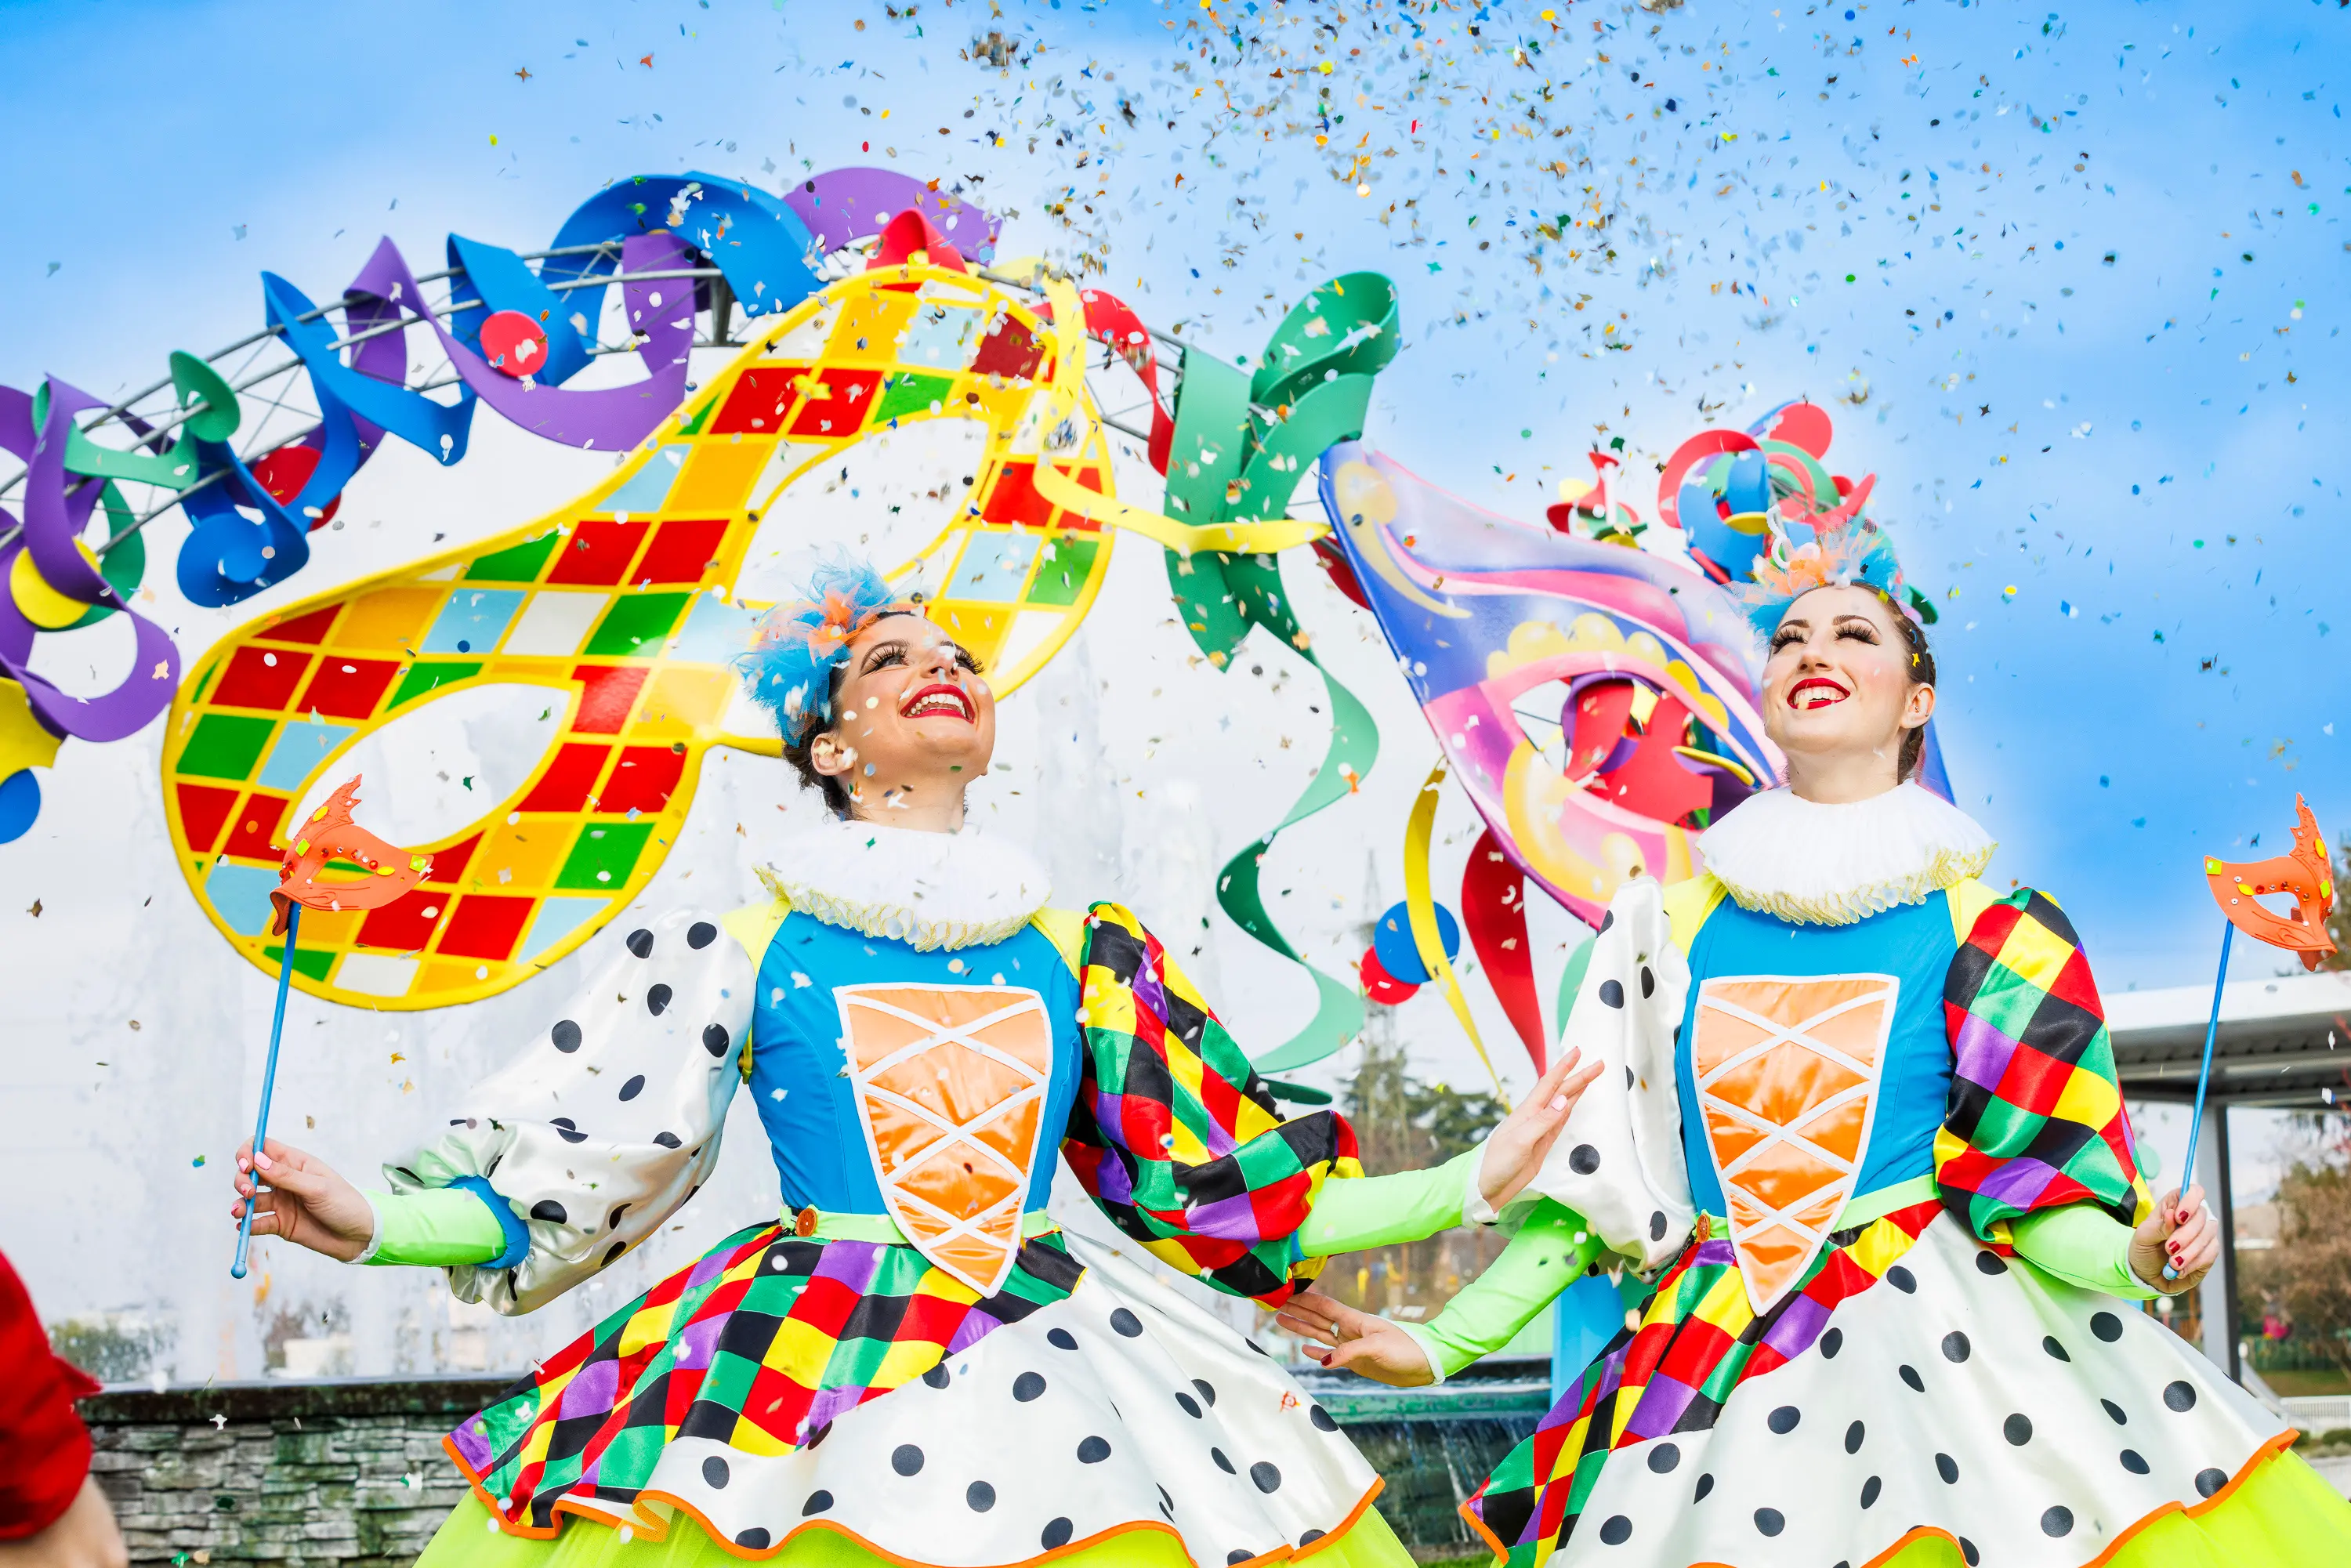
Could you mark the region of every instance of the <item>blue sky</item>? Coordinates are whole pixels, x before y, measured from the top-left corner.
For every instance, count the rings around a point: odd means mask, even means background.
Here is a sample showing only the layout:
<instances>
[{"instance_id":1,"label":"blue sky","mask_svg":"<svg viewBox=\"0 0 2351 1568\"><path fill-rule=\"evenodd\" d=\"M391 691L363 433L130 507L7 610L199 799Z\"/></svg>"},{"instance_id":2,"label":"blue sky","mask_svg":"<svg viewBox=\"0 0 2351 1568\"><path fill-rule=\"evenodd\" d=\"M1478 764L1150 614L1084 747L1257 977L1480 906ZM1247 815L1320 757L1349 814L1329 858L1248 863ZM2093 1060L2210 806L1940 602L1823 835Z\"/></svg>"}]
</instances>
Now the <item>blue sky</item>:
<instances>
[{"instance_id":1,"label":"blue sky","mask_svg":"<svg viewBox=\"0 0 2351 1568\"><path fill-rule=\"evenodd\" d=\"M1597 439L1657 458L1707 422L1742 423L1790 395L1823 400L1838 420L1833 469L1879 475L1876 512L1942 610L1943 737L1961 800L2004 841L2000 867L2066 900L2108 985L2185 984L2207 970L2216 919L2200 887L2199 856L2274 853L2300 789L2335 832L2351 818L2345 644L2343 319L2351 276L2351 141L2340 110L2349 16L2326 5L1856 5L1344 7L1106 4L917 4L662 0L529 8L417 3L389 15L274 4L68 4L0 5L13 85L1 105L0 382L28 388L50 371L101 394L153 378L172 348L209 350L257 327L263 267L329 295L386 233L427 267L451 230L528 250L608 178L696 167L778 185L803 170L871 162L951 178L1011 219L1006 254L1088 255L1145 316L1234 354L1255 350L1278 311L1332 272L1383 270L1400 287L1405 346L1376 393L1369 439L1431 478L1495 507L1532 516ZM1016 47L1004 71L958 57L991 29Z\"/></svg>"}]
</instances>

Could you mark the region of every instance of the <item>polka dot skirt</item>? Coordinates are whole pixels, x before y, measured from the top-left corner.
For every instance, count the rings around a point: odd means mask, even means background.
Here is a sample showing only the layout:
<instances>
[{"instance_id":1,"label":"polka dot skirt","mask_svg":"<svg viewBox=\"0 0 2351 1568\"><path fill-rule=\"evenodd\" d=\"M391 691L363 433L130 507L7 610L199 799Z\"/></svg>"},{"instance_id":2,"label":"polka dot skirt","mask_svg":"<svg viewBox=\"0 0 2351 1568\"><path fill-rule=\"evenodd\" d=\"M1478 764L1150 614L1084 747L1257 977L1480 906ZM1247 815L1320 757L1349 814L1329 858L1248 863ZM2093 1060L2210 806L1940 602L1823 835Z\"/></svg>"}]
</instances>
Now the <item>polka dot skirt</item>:
<instances>
[{"instance_id":1,"label":"polka dot skirt","mask_svg":"<svg viewBox=\"0 0 2351 1568\"><path fill-rule=\"evenodd\" d=\"M1232 1563L1313 1542L1343 1528L1377 1485L1377 1476L1326 1413L1277 1364L1223 1323L1113 1250L1071 1235L1067 1245L1087 1270L1070 1299L996 1331L925 1375L841 1416L792 1454L751 1454L707 1438L672 1439L644 1489L644 1500L674 1500L743 1552L775 1552L794 1531L821 1521L901 1560L951 1568L1015 1562L1125 1528L1174 1528L1197 1564Z\"/></svg>"},{"instance_id":2,"label":"polka dot skirt","mask_svg":"<svg viewBox=\"0 0 2351 1568\"><path fill-rule=\"evenodd\" d=\"M1838 1304L1833 1327L1804 1355L1736 1387L1708 1429L1670 1434L1612 1451L1574 1520L1561 1563L1872 1563L1913 1529L1940 1530L1958 1539L1967 1563L2073 1565L2095 1560L2120 1533L2170 1504L2192 1505L2221 1490L2280 1429L2278 1422L2190 1347L2132 1304L2064 1284L1982 1249L1946 1216L1931 1223L1880 1285Z\"/></svg>"}]
</instances>

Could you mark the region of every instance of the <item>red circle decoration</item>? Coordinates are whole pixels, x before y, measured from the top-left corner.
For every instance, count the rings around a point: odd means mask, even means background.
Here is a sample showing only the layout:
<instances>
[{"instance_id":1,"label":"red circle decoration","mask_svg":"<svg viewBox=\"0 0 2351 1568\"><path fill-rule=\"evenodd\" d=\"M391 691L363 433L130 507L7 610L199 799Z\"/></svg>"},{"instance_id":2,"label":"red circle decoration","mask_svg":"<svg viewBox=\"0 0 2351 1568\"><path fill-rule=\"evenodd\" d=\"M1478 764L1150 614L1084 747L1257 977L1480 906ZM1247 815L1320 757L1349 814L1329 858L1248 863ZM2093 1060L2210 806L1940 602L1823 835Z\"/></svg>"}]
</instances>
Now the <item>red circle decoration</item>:
<instances>
[{"instance_id":1,"label":"red circle decoration","mask_svg":"<svg viewBox=\"0 0 2351 1568\"><path fill-rule=\"evenodd\" d=\"M298 495L316 469L321 455L318 448L297 444L279 447L262 455L249 465L252 475L272 498L284 506ZM340 507L340 495L330 498L315 517L303 518L307 531L316 531L332 519Z\"/></svg>"},{"instance_id":2,"label":"red circle decoration","mask_svg":"<svg viewBox=\"0 0 2351 1568\"><path fill-rule=\"evenodd\" d=\"M1779 411L1767 438L1792 444L1817 458L1823 456L1832 440L1832 424L1829 415L1820 406L1798 401Z\"/></svg>"},{"instance_id":3,"label":"red circle decoration","mask_svg":"<svg viewBox=\"0 0 2351 1568\"><path fill-rule=\"evenodd\" d=\"M547 364L548 337L538 323L522 311L508 309L491 313L484 321L478 337L483 355L489 364L509 377L517 379L538 372Z\"/></svg>"},{"instance_id":4,"label":"red circle decoration","mask_svg":"<svg viewBox=\"0 0 2351 1568\"><path fill-rule=\"evenodd\" d=\"M1374 949L1367 948L1359 966L1364 995L1373 1001L1388 1006L1397 1006L1416 994L1420 986L1396 979L1381 966Z\"/></svg>"}]
</instances>

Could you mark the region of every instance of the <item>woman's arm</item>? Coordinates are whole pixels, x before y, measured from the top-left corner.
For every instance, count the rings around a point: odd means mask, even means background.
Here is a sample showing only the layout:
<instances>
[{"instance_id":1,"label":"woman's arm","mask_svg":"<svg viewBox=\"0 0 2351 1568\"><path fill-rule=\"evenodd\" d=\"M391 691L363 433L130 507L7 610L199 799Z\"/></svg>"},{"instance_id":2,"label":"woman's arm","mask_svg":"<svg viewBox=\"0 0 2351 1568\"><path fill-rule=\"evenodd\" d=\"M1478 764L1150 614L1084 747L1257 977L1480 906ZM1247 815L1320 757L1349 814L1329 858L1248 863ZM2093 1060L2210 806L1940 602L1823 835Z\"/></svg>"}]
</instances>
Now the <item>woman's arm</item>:
<instances>
[{"instance_id":1,"label":"woman's arm","mask_svg":"<svg viewBox=\"0 0 2351 1568\"><path fill-rule=\"evenodd\" d=\"M655 1229L699 1187L716 1164L725 1113L740 1074L738 1056L748 1032L757 976L743 948L701 911L682 910L627 935L516 1061L469 1089L441 1136L384 1170L392 1193L365 1195L316 1158L272 1141L264 1147L255 1228L345 1260L448 1267L455 1292L507 1312L527 1312L600 1270ZM241 1150L236 1192L251 1199L256 1174Z\"/></svg>"},{"instance_id":2,"label":"woman's arm","mask_svg":"<svg viewBox=\"0 0 2351 1568\"><path fill-rule=\"evenodd\" d=\"M1541 1074L1532 1091L1480 1145L1436 1167L1385 1176L1327 1179L1297 1238L1301 1256L1312 1258L1421 1239L1466 1223L1490 1225L1538 1171L1582 1094L1598 1074L1599 1065L1580 1066L1577 1053L1570 1050Z\"/></svg>"},{"instance_id":3,"label":"woman's arm","mask_svg":"<svg viewBox=\"0 0 2351 1568\"><path fill-rule=\"evenodd\" d=\"M1439 1382L1507 1344L1548 1304L1567 1291L1605 1248L1574 1212L1547 1199L1538 1204L1499 1259L1453 1297L1437 1317L1424 1324L1401 1323L1358 1312L1317 1292L1301 1295L1284 1307L1277 1319L1287 1330L1332 1349L1323 1365L1353 1370L1379 1381L1405 1387Z\"/></svg>"},{"instance_id":4,"label":"woman's arm","mask_svg":"<svg viewBox=\"0 0 2351 1568\"><path fill-rule=\"evenodd\" d=\"M1129 910L1102 903L1089 910L1073 967L1081 977L1081 1083L1064 1134L1063 1153L1074 1175L1106 1217L1163 1260L1216 1289L1277 1305L1320 1269L1319 1257L1385 1240L1418 1239L1460 1223L1467 1203L1473 1166L1468 1163L1385 1178L1363 1177L1353 1130L1330 1108L1284 1119L1264 1082L1187 977ZM1510 1199L1541 1165L1593 1071L1580 1072L1571 1052L1540 1080L1536 1092L1499 1127L1475 1166L1479 1195ZM1307 1230L1324 1204L1337 1206L1310 1239Z\"/></svg>"}]
</instances>

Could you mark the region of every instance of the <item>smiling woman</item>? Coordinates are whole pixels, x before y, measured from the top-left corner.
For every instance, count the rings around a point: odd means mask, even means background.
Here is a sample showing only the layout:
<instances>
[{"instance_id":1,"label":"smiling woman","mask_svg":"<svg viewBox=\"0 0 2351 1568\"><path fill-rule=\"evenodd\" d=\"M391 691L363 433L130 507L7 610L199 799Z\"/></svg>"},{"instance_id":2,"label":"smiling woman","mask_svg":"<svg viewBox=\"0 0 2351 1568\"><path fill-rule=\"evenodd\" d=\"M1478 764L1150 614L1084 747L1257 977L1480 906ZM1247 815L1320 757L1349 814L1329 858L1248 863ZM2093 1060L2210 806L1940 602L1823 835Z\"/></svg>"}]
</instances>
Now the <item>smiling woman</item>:
<instances>
[{"instance_id":1,"label":"smiling woman","mask_svg":"<svg viewBox=\"0 0 2351 1568\"><path fill-rule=\"evenodd\" d=\"M1403 1385L1439 1380L1507 1342L1566 1285L1597 1267L1659 1269L1649 1299L1468 1505L1468 1521L1510 1568L1586 1561L1645 1564L1839 1561L1917 1568L1963 1562L2266 1568L2346 1559L2351 1512L2289 1448L2293 1434L2134 1302L2191 1289L2218 1256L2220 1235L2198 1187L2153 1197L2140 1176L2096 989L2070 925L2053 901L2029 889L1999 897L1979 879L1995 846L1968 816L1914 780L1936 680L1923 630L1899 608L1892 554L1858 528L1758 570L1750 617L1770 641L1761 711L1786 759L1784 787L1751 795L1708 829L1702 873L1669 886L1628 881L1599 927L1562 1035L1627 1090L1587 1097L1531 1191L1541 1194L1503 1256L1426 1325L1384 1322L1310 1291L1281 1308L1285 1324L1330 1348L1327 1363Z\"/></svg>"},{"instance_id":2,"label":"smiling woman","mask_svg":"<svg viewBox=\"0 0 2351 1568\"><path fill-rule=\"evenodd\" d=\"M1053 909L1045 873L1019 848L962 831L966 784L985 776L995 739L994 696L970 655L863 563L836 560L769 619L740 665L751 695L774 714L789 761L841 820L780 846L763 904L725 914L681 908L627 935L512 1065L474 1088L434 1141L386 1168L394 1191L363 1195L305 1153L275 1144L239 1162L236 1192L258 1209L255 1228L346 1260L445 1266L460 1297L524 1312L592 1278L666 1223L709 1176L735 1088L747 1083L773 1152L787 1213L740 1231L614 1313L448 1437L448 1452L475 1489L419 1562L428 1568L697 1568L747 1556L799 1566L1072 1563L1097 1568L1313 1559L1332 1568L1405 1568L1410 1558L1370 1505L1381 1480L1306 1390L1217 1317L1123 1255L1063 1234L1045 1208L1060 1160L1122 1231L1166 1265L1212 1289L1278 1305L1334 1253L1492 1219L1540 1164L1593 1073L1566 1051L1489 1140L1437 1170L1364 1178L1348 1124L1330 1110L1290 1118L1157 940L1118 904Z\"/></svg>"},{"instance_id":3,"label":"smiling woman","mask_svg":"<svg viewBox=\"0 0 2351 1568\"><path fill-rule=\"evenodd\" d=\"M1792 602L1770 638L1763 710L1766 732L1786 755L1788 784L1809 800L1837 802L1865 800L1916 774L1935 703L1935 664L1923 631L1882 589L1859 581L1816 588Z\"/></svg>"}]
</instances>

